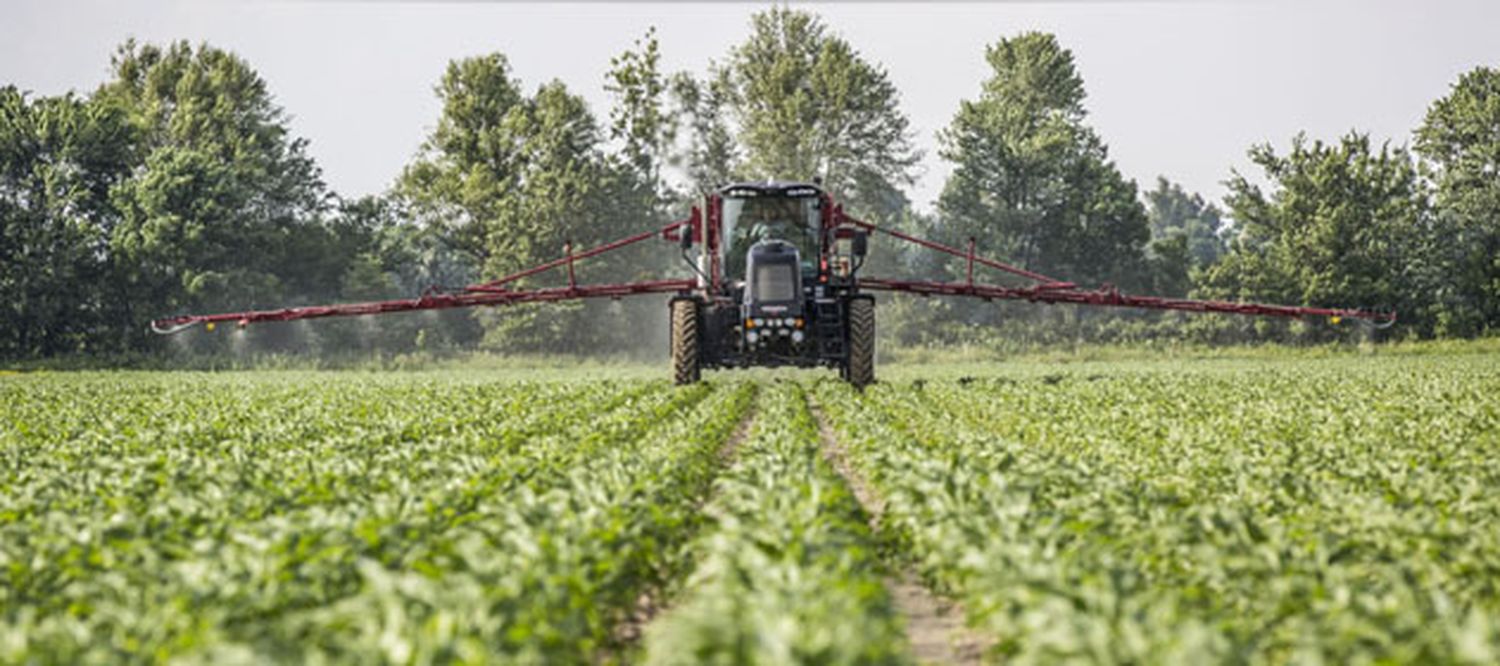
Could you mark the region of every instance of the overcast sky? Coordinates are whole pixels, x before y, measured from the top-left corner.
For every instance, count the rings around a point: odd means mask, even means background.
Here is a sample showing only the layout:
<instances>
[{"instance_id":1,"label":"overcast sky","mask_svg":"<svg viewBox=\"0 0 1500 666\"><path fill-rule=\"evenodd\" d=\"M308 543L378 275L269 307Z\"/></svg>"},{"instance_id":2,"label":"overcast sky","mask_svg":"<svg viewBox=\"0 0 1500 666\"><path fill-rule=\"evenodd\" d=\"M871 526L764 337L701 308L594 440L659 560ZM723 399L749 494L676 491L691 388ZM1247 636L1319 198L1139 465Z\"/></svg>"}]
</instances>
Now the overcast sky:
<instances>
[{"instance_id":1,"label":"overcast sky","mask_svg":"<svg viewBox=\"0 0 1500 666\"><path fill-rule=\"evenodd\" d=\"M940 190L949 168L937 157L934 133L950 121L960 100L973 97L986 73L984 45L1025 30L1052 31L1074 52L1086 83L1091 123L1103 137L1123 172L1146 188L1161 174L1217 200L1232 166L1249 172L1245 149L1262 141L1284 147L1298 130L1329 139L1354 128L1405 144L1431 101L1444 93L1459 74L1479 65L1500 66L1500 1L1178 2L1039 2L927 4L791 3L814 10L867 57L888 69L927 157L913 200L926 209ZM0 8L0 82L41 94L91 90L105 78L112 49L128 37L155 42L179 39L208 42L241 54L259 71L339 193L356 195L381 191L391 183L435 122L439 108L432 89L448 59L500 50L529 89L555 77L583 95L603 122L611 101L602 88L608 61L653 25L658 27L666 69L699 72L747 34L748 15L766 3L609 3L542 5L489 2L215 2L6 0Z\"/></svg>"}]
</instances>

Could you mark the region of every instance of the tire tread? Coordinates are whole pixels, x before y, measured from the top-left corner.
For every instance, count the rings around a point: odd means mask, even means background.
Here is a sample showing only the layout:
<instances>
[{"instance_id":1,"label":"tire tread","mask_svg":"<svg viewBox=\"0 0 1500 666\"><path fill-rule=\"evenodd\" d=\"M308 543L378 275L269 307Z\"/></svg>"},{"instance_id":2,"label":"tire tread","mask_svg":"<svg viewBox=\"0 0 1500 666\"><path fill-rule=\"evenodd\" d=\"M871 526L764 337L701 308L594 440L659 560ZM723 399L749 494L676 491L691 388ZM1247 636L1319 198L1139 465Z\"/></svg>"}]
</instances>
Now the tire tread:
<instances>
[{"instance_id":1,"label":"tire tread","mask_svg":"<svg viewBox=\"0 0 1500 666\"><path fill-rule=\"evenodd\" d=\"M678 385L688 385L698 382L701 376L700 363L700 348L698 306L697 302L690 299L680 299L671 301L671 349L674 383Z\"/></svg>"},{"instance_id":2,"label":"tire tread","mask_svg":"<svg viewBox=\"0 0 1500 666\"><path fill-rule=\"evenodd\" d=\"M847 310L849 321L849 343L846 379L855 387L862 388L874 382L875 313L873 298L854 298L849 301Z\"/></svg>"}]
</instances>

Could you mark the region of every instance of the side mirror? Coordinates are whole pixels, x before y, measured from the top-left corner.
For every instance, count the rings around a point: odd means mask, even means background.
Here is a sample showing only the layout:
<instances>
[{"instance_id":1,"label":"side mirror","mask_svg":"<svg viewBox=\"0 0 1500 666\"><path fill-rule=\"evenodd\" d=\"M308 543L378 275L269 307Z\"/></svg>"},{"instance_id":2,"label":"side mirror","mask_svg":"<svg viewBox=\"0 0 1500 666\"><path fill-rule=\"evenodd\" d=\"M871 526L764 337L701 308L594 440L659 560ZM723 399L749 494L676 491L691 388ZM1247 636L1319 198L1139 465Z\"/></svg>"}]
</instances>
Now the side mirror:
<instances>
[{"instance_id":1,"label":"side mirror","mask_svg":"<svg viewBox=\"0 0 1500 666\"><path fill-rule=\"evenodd\" d=\"M862 258L866 256L868 249L868 233L862 230L856 231L852 239L852 254L858 258Z\"/></svg>"},{"instance_id":2,"label":"side mirror","mask_svg":"<svg viewBox=\"0 0 1500 666\"><path fill-rule=\"evenodd\" d=\"M679 229L679 240L681 249L685 251L691 248L693 244L693 240L692 236L693 232L691 225L685 225Z\"/></svg>"}]
</instances>

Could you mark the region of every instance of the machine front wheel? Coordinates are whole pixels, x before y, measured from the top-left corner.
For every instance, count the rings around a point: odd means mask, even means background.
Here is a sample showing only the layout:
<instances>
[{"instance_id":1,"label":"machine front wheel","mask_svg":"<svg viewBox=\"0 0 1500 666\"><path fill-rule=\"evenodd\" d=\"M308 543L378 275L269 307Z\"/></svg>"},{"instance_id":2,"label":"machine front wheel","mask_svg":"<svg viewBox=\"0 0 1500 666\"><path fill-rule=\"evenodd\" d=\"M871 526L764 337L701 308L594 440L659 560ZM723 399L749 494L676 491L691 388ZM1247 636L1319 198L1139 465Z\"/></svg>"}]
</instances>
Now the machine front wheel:
<instances>
[{"instance_id":1,"label":"machine front wheel","mask_svg":"<svg viewBox=\"0 0 1500 666\"><path fill-rule=\"evenodd\" d=\"M696 300L689 298L679 298L670 302L671 355L674 383L678 385L688 385L698 382L701 376L700 365L699 305Z\"/></svg>"},{"instance_id":2,"label":"machine front wheel","mask_svg":"<svg viewBox=\"0 0 1500 666\"><path fill-rule=\"evenodd\" d=\"M855 387L862 388L875 382L875 361L874 357L875 337L875 311L873 298L852 298L848 303L848 357L845 370L845 379Z\"/></svg>"}]
</instances>

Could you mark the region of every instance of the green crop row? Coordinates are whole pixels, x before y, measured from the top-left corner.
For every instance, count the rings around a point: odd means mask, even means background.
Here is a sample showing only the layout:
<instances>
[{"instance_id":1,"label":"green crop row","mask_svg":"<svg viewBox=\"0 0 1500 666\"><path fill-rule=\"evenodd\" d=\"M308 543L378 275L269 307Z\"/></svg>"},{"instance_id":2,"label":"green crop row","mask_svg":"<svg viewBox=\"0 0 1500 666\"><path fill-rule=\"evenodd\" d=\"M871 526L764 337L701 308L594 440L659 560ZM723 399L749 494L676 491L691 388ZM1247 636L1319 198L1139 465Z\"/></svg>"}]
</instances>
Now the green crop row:
<instances>
[{"instance_id":1,"label":"green crop row","mask_svg":"<svg viewBox=\"0 0 1500 666\"><path fill-rule=\"evenodd\" d=\"M717 467L717 452L747 408L752 386L720 389L688 410L617 429L620 437L563 466L550 479L484 495L459 525L422 541L432 558L411 567L387 568L364 564L365 584L359 594L288 620L297 630L286 638L356 662L442 662L457 659L468 662L579 663L597 658L611 643L611 633L643 594L662 585L684 543L698 528L697 508Z\"/></svg>"},{"instance_id":2,"label":"green crop row","mask_svg":"<svg viewBox=\"0 0 1500 666\"><path fill-rule=\"evenodd\" d=\"M735 450L736 463L714 484L715 497L706 510L715 523L695 544L697 565L677 605L648 629L646 662L658 664L863 664L902 663L907 659L899 621L882 584L881 569L865 517L851 491L822 457L818 434L800 386L777 382L763 394L751 433Z\"/></svg>"},{"instance_id":3,"label":"green crop row","mask_svg":"<svg viewBox=\"0 0 1500 666\"><path fill-rule=\"evenodd\" d=\"M1169 371L1092 375L1080 374L880 386L859 395L839 385L821 384L818 393L855 462L887 500L884 524L930 582L965 601L973 622L997 638L996 656L1019 662L1490 663L1500 654L1500 494L1500 416L1495 399L1500 377L1493 363L1461 364L1422 360L1364 368L1315 364L1256 371Z\"/></svg>"},{"instance_id":4,"label":"green crop row","mask_svg":"<svg viewBox=\"0 0 1500 666\"><path fill-rule=\"evenodd\" d=\"M1404 358L985 368L988 377L883 383L859 393L836 381L819 381L810 389L847 457L883 507L876 529L829 462L803 384L747 381L672 387L661 381L538 382L481 373L67 374L0 378L0 663L576 663L642 660L652 663L906 663L911 657L877 549L960 602L997 661L1025 663L1495 663L1500 657L1500 413L1500 359L1476 356Z\"/></svg>"},{"instance_id":5,"label":"green crop row","mask_svg":"<svg viewBox=\"0 0 1500 666\"><path fill-rule=\"evenodd\" d=\"M671 395L663 387L609 387L580 391L573 387L519 388L547 408L518 413L518 398L463 395L447 416L424 419L441 412L404 389L327 391L299 385L290 390L275 382L266 387L199 385L184 394L176 388L151 401L125 388L112 406L104 396L91 396L92 411L57 410L60 419L18 418L30 431L0 450L8 472L0 512L0 555L10 583L0 594L6 606L48 615L64 609L83 616L95 605L112 603L112 595L92 586L110 580L122 591L172 587L170 577L205 578L187 563L243 548L266 548L276 556L269 573L290 573L302 583L262 600L284 606L308 605L338 594L354 576L348 568L331 567L332 582L308 571L323 560L337 560L346 548L331 542L363 538L383 515L423 511L455 515L451 502L431 503L447 485L481 480L501 469L525 469L504 463L526 452L515 443L522 433L593 426L565 406L574 400L593 398L614 406L644 397L657 402ZM39 435L74 430L68 420L97 418L102 413L113 421L53 440ZM492 405L497 416L485 420L473 404ZM304 431L320 419L327 425L319 436ZM352 393L365 407L355 413L346 397ZM243 612L269 612L257 602ZM298 411L299 420L281 418L285 411ZM40 391L26 394L29 400L49 397ZM85 393L97 386L78 386Z\"/></svg>"},{"instance_id":6,"label":"green crop row","mask_svg":"<svg viewBox=\"0 0 1500 666\"><path fill-rule=\"evenodd\" d=\"M62 377L1 385L0 494L0 661L100 662L250 658L288 660L502 660L586 654L605 642L609 628L644 587L656 584L668 553L692 533L694 503L712 476L713 455L745 408L749 388L668 390L664 383L575 385L338 379L324 383L319 375L257 379L173 375L152 378Z\"/></svg>"}]
</instances>

